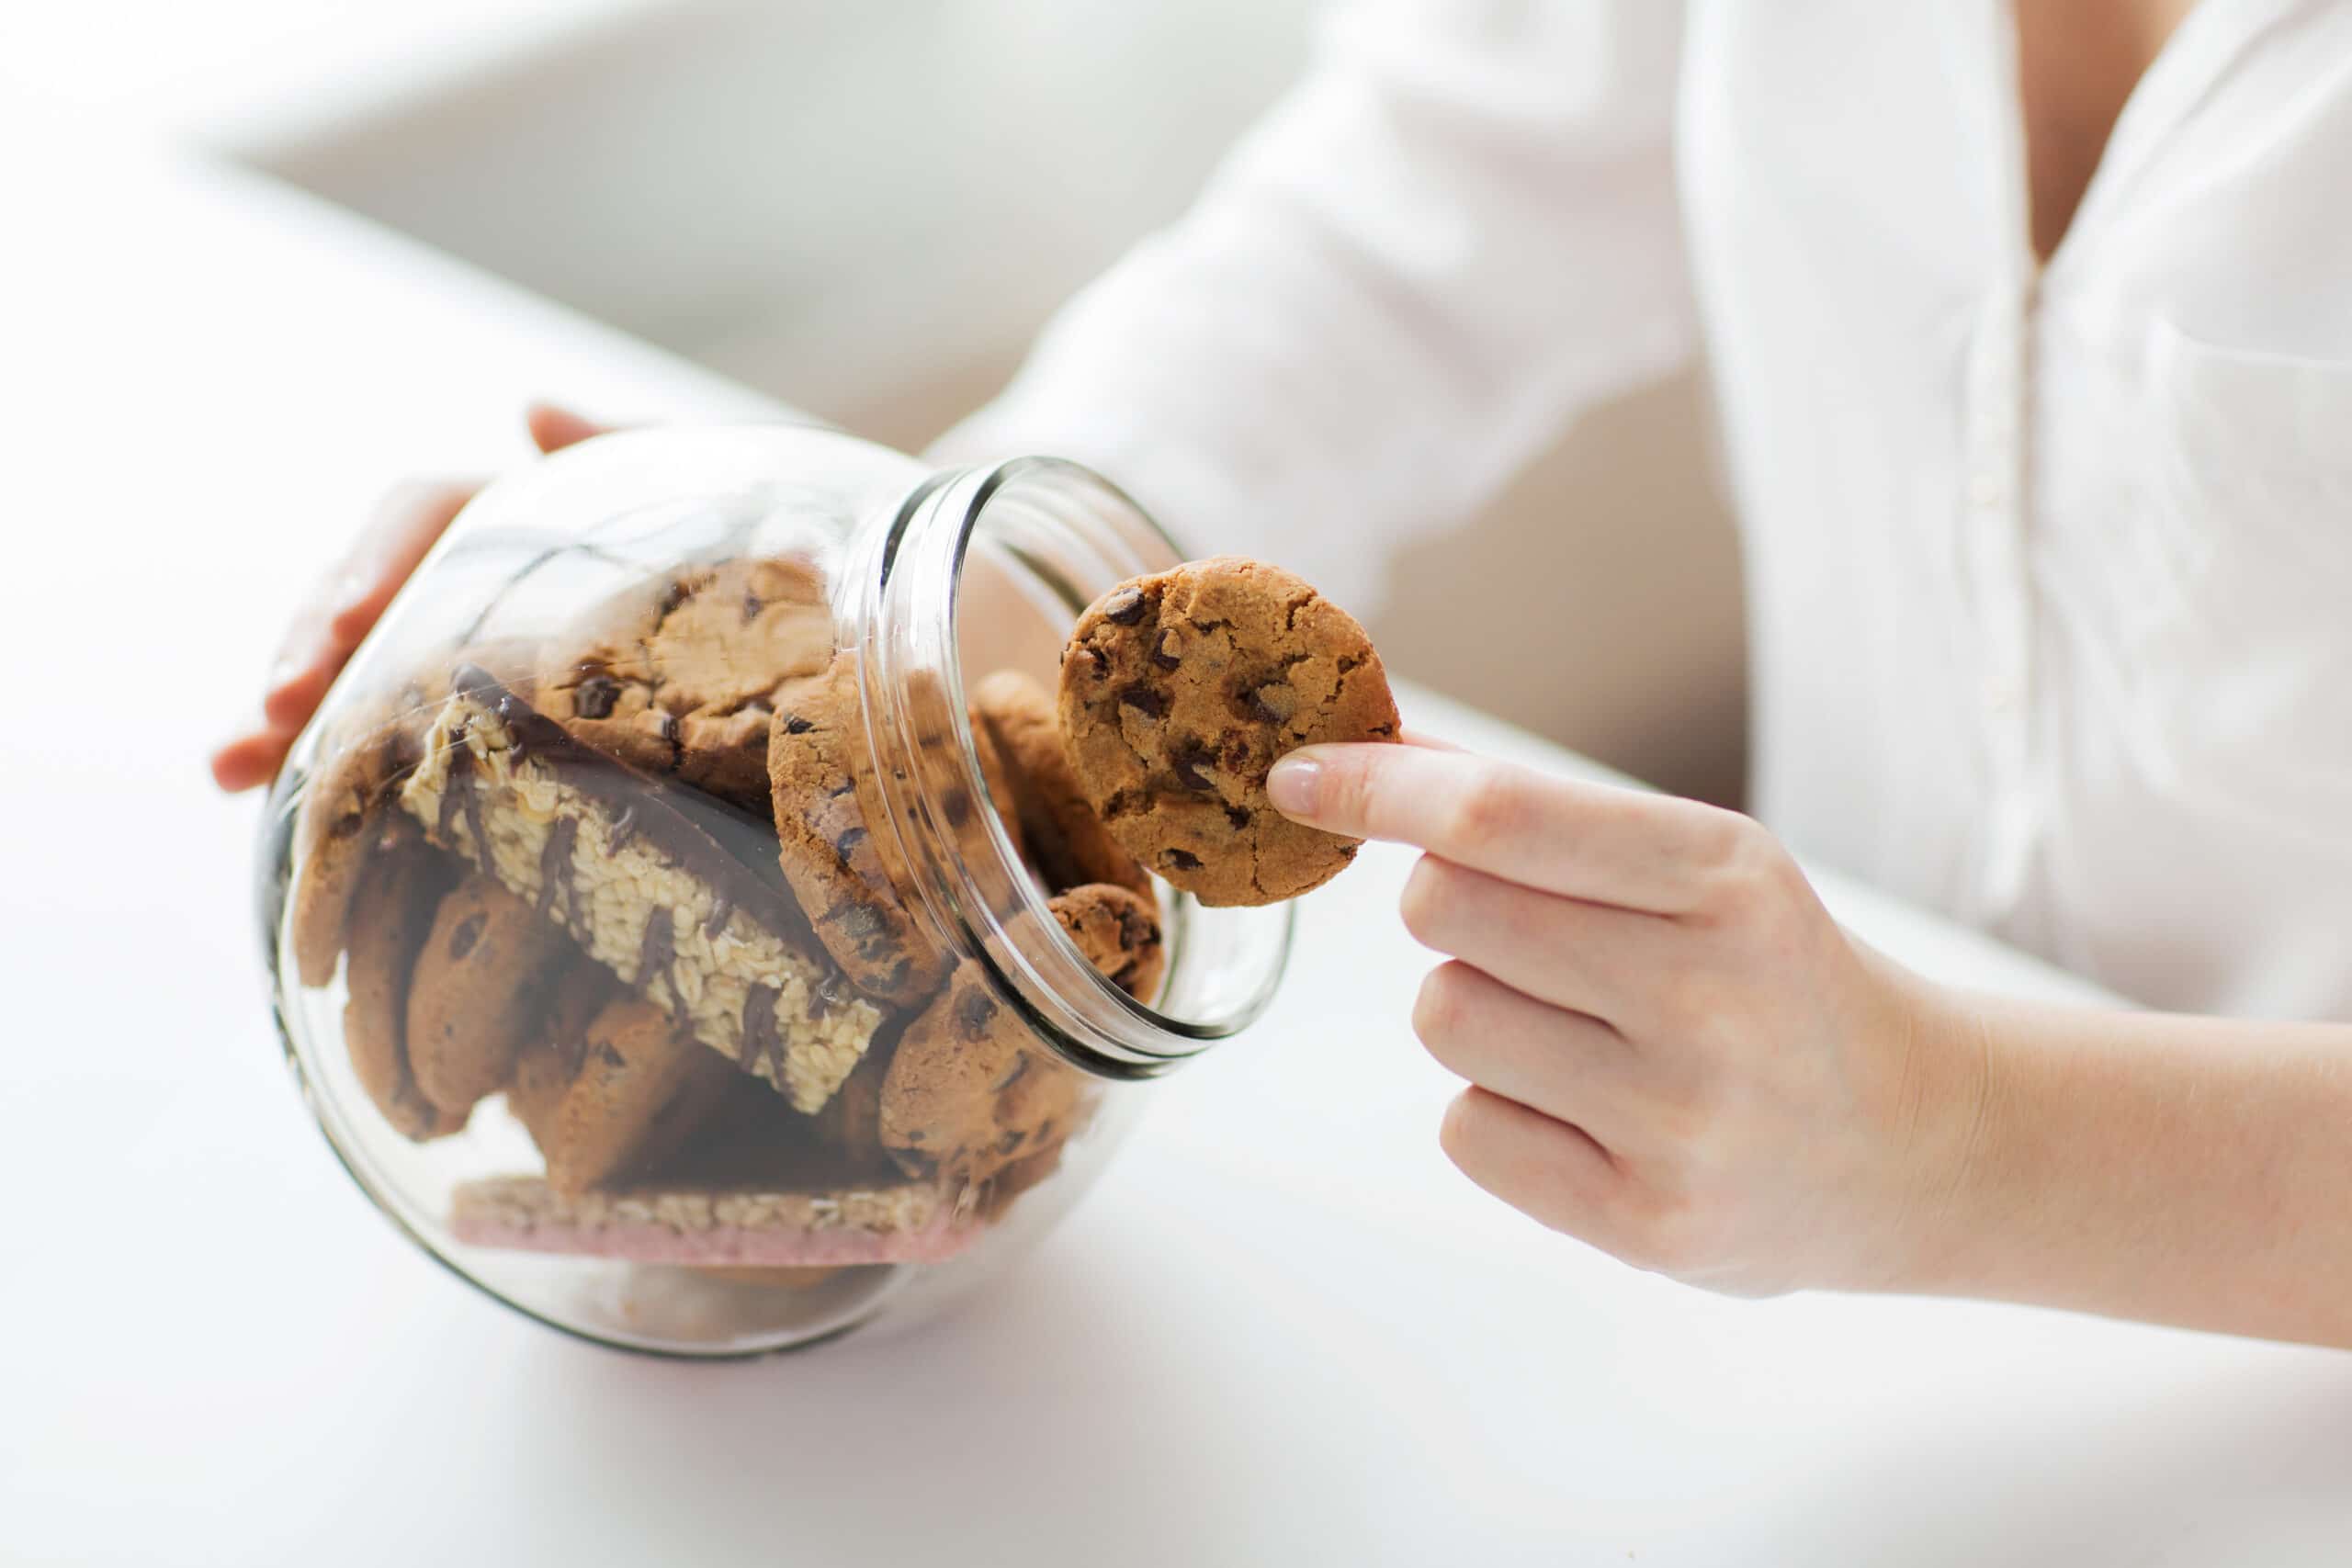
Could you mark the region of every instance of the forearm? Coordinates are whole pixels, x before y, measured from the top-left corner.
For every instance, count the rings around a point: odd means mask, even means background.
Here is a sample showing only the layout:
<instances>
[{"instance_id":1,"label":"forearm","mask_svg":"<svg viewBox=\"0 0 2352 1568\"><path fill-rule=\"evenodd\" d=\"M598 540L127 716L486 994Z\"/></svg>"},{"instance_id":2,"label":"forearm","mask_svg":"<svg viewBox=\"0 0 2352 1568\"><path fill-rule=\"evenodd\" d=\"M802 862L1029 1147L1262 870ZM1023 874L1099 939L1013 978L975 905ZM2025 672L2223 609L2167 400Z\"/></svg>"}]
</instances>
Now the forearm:
<instances>
[{"instance_id":1,"label":"forearm","mask_svg":"<svg viewBox=\"0 0 2352 1568\"><path fill-rule=\"evenodd\" d=\"M1915 1289L2029 1302L2224 1332L2352 1347L2352 1026L2280 1024L2047 1007L1972 997L1943 1001L1945 1050L1980 1064L1984 1102L1951 1190L1951 1219L1916 1265Z\"/></svg>"}]
</instances>

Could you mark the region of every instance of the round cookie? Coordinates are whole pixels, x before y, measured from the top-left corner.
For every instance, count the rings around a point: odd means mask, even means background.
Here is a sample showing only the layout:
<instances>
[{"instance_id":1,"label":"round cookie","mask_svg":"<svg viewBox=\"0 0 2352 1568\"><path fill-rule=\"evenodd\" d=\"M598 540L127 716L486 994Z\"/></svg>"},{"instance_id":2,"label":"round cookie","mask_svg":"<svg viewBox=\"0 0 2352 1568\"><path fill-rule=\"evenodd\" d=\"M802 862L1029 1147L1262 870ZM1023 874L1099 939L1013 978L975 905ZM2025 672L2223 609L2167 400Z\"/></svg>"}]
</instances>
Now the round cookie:
<instances>
[{"instance_id":1,"label":"round cookie","mask_svg":"<svg viewBox=\"0 0 2352 1568\"><path fill-rule=\"evenodd\" d=\"M359 868L348 921L347 998L344 1013L344 1038L355 1076L378 1110L395 1129L411 1140L423 1141L459 1131L466 1119L444 1112L422 1093L413 1077L406 1047L406 1013L413 969L445 890L456 880L457 864L430 848L411 829L387 834L387 840Z\"/></svg>"},{"instance_id":2,"label":"round cookie","mask_svg":"<svg viewBox=\"0 0 2352 1568\"><path fill-rule=\"evenodd\" d=\"M345 927L365 862L381 847L388 815L389 789L400 768L407 738L387 704L373 716L377 720L341 746L304 792L300 834L301 847L290 903L290 944L299 980L314 987L327 984L345 948Z\"/></svg>"},{"instance_id":3,"label":"round cookie","mask_svg":"<svg viewBox=\"0 0 2352 1568\"><path fill-rule=\"evenodd\" d=\"M1050 900L1049 907L1058 922L1092 965L1135 998L1147 1003L1153 999L1165 975L1166 957L1156 905L1127 888L1106 883L1078 886Z\"/></svg>"},{"instance_id":4,"label":"round cookie","mask_svg":"<svg viewBox=\"0 0 2352 1568\"><path fill-rule=\"evenodd\" d=\"M462 1119L480 1100L504 1087L530 1029L553 967L571 946L560 931L490 877L470 874L443 899L415 960L406 1004L406 1039L410 1068L419 1090L441 1111Z\"/></svg>"},{"instance_id":5,"label":"round cookie","mask_svg":"<svg viewBox=\"0 0 2352 1568\"><path fill-rule=\"evenodd\" d=\"M545 1155L554 1136L556 1109L577 1075L586 1054L588 1031L600 1011L627 992L611 972L583 957L580 964L564 965L549 982L538 1021L518 1053L505 1092L506 1104Z\"/></svg>"},{"instance_id":6,"label":"round cookie","mask_svg":"<svg viewBox=\"0 0 2352 1568\"><path fill-rule=\"evenodd\" d=\"M1210 906L1262 905L1299 896L1348 865L1359 841L1292 822L1272 809L1264 788L1268 770L1285 752L1311 743L1395 739L1399 718L1378 656L1360 625L1291 573L1241 558L1221 556L1122 584L1080 617L1064 656L1058 709L1071 769L1114 838L1164 878Z\"/></svg>"},{"instance_id":7,"label":"round cookie","mask_svg":"<svg viewBox=\"0 0 2352 1568\"><path fill-rule=\"evenodd\" d=\"M950 962L900 901L895 886L903 876L886 830L872 830L883 820L851 656L843 653L824 674L790 682L778 692L769 740L768 771L782 871L818 937L854 986L872 996L904 1006L936 989Z\"/></svg>"},{"instance_id":8,"label":"round cookie","mask_svg":"<svg viewBox=\"0 0 2352 1568\"><path fill-rule=\"evenodd\" d=\"M1152 885L1141 863L1113 839L1073 774L1063 743L1053 696L1040 684L1021 671L1004 669L989 675L974 689L971 706L977 734L987 736L1001 761L1027 852L1049 892L1059 893L1089 883L1124 886L1148 900Z\"/></svg>"},{"instance_id":9,"label":"round cookie","mask_svg":"<svg viewBox=\"0 0 2352 1568\"><path fill-rule=\"evenodd\" d=\"M679 1145L738 1077L734 1068L683 1032L660 1009L634 998L610 1003L587 1025L578 1071L543 1122L547 1133L540 1141L549 1187L560 1195L576 1195L658 1160Z\"/></svg>"},{"instance_id":10,"label":"round cookie","mask_svg":"<svg viewBox=\"0 0 2352 1568\"><path fill-rule=\"evenodd\" d=\"M1080 1118L1086 1075L1036 1044L1025 1023L997 997L986 967L976 958L958 965L945 990L909 1024L884 1077L878 1115L880 1142L910 1175L939 1174L952 1180L980 1182L1057 1147ZM1097 971L1124 984L1138 977L1157 983L1161 951L1158 921L1141 899L1124 888L1097 884L1057 897L1049 903L1057 919Z\"/></svg>"},{"instance_id":11,"label":"round cookie","mask_svg":"<svg viewBox=\"0 0 2352 1568\"><path fill-rule=\"evenodd\" d=\"M632 591L603 608L541 668L532 704L580 739L649 773L673 775L747 810L764 815L767 807L766 744L775 690L785 682L822 671L833 656L835 628L820 575L808 560L780 557L692 568Z\"/></svg>"}]
</instances>

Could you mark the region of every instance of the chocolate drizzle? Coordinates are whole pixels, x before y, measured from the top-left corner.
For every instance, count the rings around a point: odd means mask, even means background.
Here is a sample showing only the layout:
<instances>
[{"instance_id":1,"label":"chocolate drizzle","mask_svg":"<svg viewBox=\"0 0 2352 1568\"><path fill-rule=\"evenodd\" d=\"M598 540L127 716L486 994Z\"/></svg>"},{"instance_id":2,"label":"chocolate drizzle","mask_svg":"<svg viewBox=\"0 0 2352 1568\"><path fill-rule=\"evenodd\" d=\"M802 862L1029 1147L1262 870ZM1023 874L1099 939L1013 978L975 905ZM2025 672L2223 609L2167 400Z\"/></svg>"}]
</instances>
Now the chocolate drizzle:
<instances>
[{"instance_id":1,"label":"chocolate drizzle","mask_svg":"<svg viewBox=\"0 0 2352 1568\"><path fill-rule=\"evenodd\" d=\"M748 1073L763 1059L775 1059L780 1055L781 1044L776 1027L776 1010L781 993L775 987L761 983L750 988L743 1009L738 1055L739 1065Z\"/></svg>"},{"instance_id":2,"label":"chocolate drizzle","mask_svg":"<svg viewBox=\"0 0 2352 1568\"><path fill-rule=\"evenodd\" d=\"M534 911L544 918L552 910L559 887L562 891L567 912L576 906L576 896L572 886L573 858L578 833L578 822L571 818L558 817L552 824L539 860L540 885Z\"/></svg>"},{"instance_id":3,"label":"chocolate drizzle","mask_svg":"<svg viewBox=\"0 0 2352 1568\"><path fill-rule=\"evenodd\" d=\"M641 991L645 990L655 976L660 975L667 980L673 999L680 998L673 971L676 961L673 913L667 907L656 907L649 917L641 937L634 985Z\"/></svg>"},{"instance_id":4,"label":"chocolate drizzle","mask_svg":"<svg viewBox=\"0 0 2352 1568\"><path fill-rule=\"evenodd\" d=\"M774 827L703 792L650 777L580 741L478 667L462 665L455 673L459 688L495 711L510 733L514 760L533 759L558 772L566 785L600 803L610 815L607 853L639 840L707 885L711 892L798 953L830 970L807 919L782 884ZM445 839L447 814L453 809L445 795ZM453 766L451 789L459 775Z\"/></svg>"}]
</instances>

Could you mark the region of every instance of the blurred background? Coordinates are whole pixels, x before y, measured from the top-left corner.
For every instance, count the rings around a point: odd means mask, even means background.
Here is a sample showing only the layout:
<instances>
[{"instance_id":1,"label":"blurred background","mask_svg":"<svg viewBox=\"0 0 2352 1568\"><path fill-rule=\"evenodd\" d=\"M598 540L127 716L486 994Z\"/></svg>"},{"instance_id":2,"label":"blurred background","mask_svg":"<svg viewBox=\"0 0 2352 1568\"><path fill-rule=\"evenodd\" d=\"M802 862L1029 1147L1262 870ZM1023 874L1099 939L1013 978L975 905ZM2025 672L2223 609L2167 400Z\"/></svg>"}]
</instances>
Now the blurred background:
<instances>
[{"instance_id":1,"label":"blurred background","mask_svg":"<svg viewBox=\"0 0 2352 1568\"><path fill-rule=\"evenodd\" d=\"M1307 56L1318 0L428 0L322 6L310 0L78 0L8 7L0 28L0 85L67 99L267 173L861 434L915 450L1002 383L1053 307L1139 236L1181 213L1231 138L1279 94ZM1392 668L1672 790L1736 802L1743 771L1742 644L1736 546L1716 492L1701 386L1686 377L1645 390L1584 420L1464 533L1395 564L1414 590L1393 596L1373 627ZM1499 650L1458 635L1466 619L1515 626Z\"/></svg>"}]
</instances>

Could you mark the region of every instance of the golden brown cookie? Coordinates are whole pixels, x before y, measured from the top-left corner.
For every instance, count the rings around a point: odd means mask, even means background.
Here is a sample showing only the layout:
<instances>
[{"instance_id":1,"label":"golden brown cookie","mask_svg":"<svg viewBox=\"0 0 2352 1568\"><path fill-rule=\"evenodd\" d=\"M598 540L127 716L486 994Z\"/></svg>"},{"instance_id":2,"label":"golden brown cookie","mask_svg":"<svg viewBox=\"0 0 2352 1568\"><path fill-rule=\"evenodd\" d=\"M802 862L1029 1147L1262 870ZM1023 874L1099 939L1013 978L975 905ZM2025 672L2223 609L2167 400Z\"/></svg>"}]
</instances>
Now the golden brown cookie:
<instances>
[{"instance_id":1,"label":"golden brown cookie","mask_svg":"<svg viewBox=\"0 0 2352 1568\"><path fill-rule=\"evenodd\" d=\"M990 674L974 689L971 705L977 732L989 738L999 759L1021 829L1021 840L1048 892L1058 893L1087 884L1116 884L1149 899L1152 885L1142 865L1113 839L1080 787L1066 754L1053 697L1042 685L1020 671L1008 670Z\"/></svg>"},{"instance_id":2,"label":"golden brown cookie","mask_svg":"<svg viewBox=\"0 0 2352 1568\"><path fill-rule=\"evenodd\" d=\"M361 879L361 869L388 822L389 791L400 763L402 739L387 706L379 711L382 722L367 727L335 749L302 797L289 920L291 946L298 977L304 986L323 986L330 980L344 946L348 912Z\"/></svg>"},{"instance_id":3,"label":"golden brown cookie","mask_svg":"<svg viewBox=\"0 0 2352 1568\"><path fill-rule=\"evenodd\" d=\"M903 879L873 773L853 658L843 653L823 675L792 682L778 692L769 743L768 768L782 871L816 933L852 984L868 994L900 1005L914 1002L938 987L950 962L896 891Z\"/></svg>"},{"instance_id":4,"label":"golden brown cookie","mask_svg":"<svg viewBox=\"0 0 2352 1568\"><path fill-rule=\"evenodd\" d=\"M548 986L539 1017L517 1056L505 1092L507 1106L544 1153L554 1134L554 1113L585 1058L589 1028L603 1009L626 995L625 988L600 965L585 961L562 966Z\"/></svg>"},{"instance_id":5,"label":"golden brown cookie","mask_svg":"<svg viewBox=\"0 0 2352 1568\"><path fill-rule=\"evenodd\" d=\"M1104 883L1079 886L1051 899L1049 906L1058 922L1094 967L1139 1000L1149 1002L1155 998L1165 973L1165 953L1156 904L1124 887Z\"/></svg>"},{"instance_id":6,"label":"golden brown cookie","mask_svg":"<svg viewBox=\"0 0 2352 1568\"><path fill-rule=\"evenodd\" d=\"M1064 654L1058 709L1073 772L1115 840L1171 883L1211 906L1261 905L1296 897L1333 876L1351 861L1359 841L1292 822L1273 810L1263 787L1273 761L1302 745L1395 739L1399 718L1377 654L1361 626L1293 574L1242 558L1218 557L1121 584L1081 615Z\"/></svg>"},{"instance_id":7,"label":"golden brown cookie","mask_svg":"<svg viewBox=\"0 0 2352 1568\"><path fill-rule=\"evenodd\" d=\"M578 1070L543 1122L548 1131L541 1144L549 1188L560 1195L577 1195L658 1160L680 1145L741 1075L683 1032L659 1009L632 998L610 1004L588 1025Z\"/></svg>"},{"instance_id":8,"label":"golden brown cookie","mask_svg":"<svg viewBox=\"0 0 2352 1568\"><path fill-rule=\"evenodd\" d=\"M445 1112L463 1118L480 1100L503 1088L533 1021L546 984L571 947L561 932L488 876L469 874L443 899L414 964L407 1003L406 1039L411 1071L421 1092Z\"/></svg>"},{"instance_id":9,"label":"golden brown cookie","mask_svg":"<svg viewBox=\"0 0 2352 1568\"><path fill-rule=\"evenodd\" d=\"M821 577L811 561L781 557L691 568L636 589L596 612L543 664L533 704L579 739L645 773L677 778L758 815L767 811L766 733L775 691L783 682L824 671L834 651L834 627Z\"/></svg>"},{"instance_id":10,"label":"golden brown cookie","mask_svg":"<svg viewBox=\"0 0 2352 1568\"><path fill-rule=\"evenodd\" d=\"M1036 1043L1027 1025L998 997L987 968L976 958L957 966L945 990L907 1026L884 1080L879 1116L881 1140L901 1168L912 1175L939 1174L952 1181L979 1182L1058 1145L1080 1118L1089 1085L1083 1073ZM1052 899L1055 915L1095 968L1105 976L1156 976L1160 944L1157 920L1136 896L1122 888L1098 884Z\"/></svg>"},{"instance_id":11,"label":"golden brown cookie","mask_svg":"<svg viewBox=\"0 0 2352 1568\"><path fill-rule=\"evenodd\" d=\"M444 1112L421 1091L413 1077L406 1046L407 1003L413 969L446 889L455 882L460 869L410 830L393 833L360 865L348 923L347 999L344 1015L344 1040L356 1078L380 1113L401 1134L418 1142L459 1131L466 1118Z\"/></svg>"}]
</instances>

